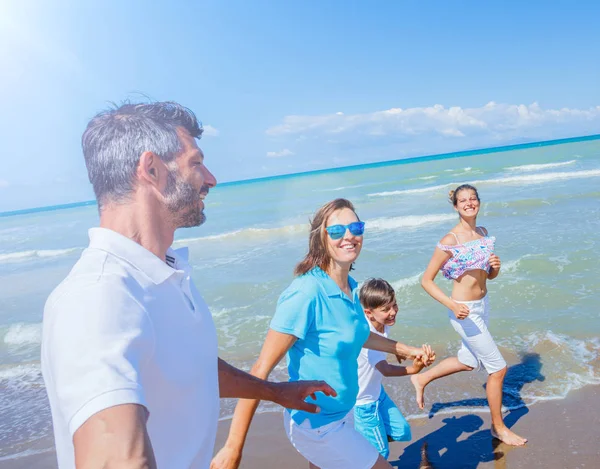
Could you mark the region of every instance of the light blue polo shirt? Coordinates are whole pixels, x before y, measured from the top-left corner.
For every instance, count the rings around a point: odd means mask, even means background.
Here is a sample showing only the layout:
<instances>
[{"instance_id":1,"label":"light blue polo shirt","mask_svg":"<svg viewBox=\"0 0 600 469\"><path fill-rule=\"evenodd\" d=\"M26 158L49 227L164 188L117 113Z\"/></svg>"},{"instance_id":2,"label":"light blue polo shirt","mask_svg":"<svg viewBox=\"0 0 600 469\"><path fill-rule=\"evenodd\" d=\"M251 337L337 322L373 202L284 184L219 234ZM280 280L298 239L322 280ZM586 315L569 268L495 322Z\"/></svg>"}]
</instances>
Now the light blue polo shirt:
<instances>
[{"instance_id":1,"label":"light blue polo shirt","mask_svg":"<svg viewBox=\"0 0 600 469\"><path fill-rule=\"evenodd\" d=\"M316 414L295 410L289 410L294 421L299 424L308 419L313 429L341 419L354 407L358 390L358 372L357 359L362 347L369 335L370 330L359 300L357 282L349 276L349 285L352 291L352 299L348 298L334 281L318 266L307 273L296 278L281 295L278 301L276 311L270 325L272 330L296 336L298 339L287 353L288 370L290 381L307 380L324 380L339 394L334 398L318 392L316 401L309 397L306 402L316 403L322 410Z\"/></svg>"}]
</instances>

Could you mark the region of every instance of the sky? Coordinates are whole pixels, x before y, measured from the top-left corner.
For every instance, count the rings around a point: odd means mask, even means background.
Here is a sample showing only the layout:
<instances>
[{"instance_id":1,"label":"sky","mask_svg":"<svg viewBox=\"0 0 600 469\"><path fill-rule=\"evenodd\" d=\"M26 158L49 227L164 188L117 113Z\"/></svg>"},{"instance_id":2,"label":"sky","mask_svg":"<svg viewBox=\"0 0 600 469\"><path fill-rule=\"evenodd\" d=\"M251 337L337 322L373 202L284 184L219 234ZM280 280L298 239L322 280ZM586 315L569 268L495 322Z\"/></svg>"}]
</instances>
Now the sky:
<instances>
[{"instance_id":1,"label":"sky","mask_svg":"<svg viewBox=\"0 0 600 469\"><path fill-rule=\"evenodd\" d=\"M492 1L317 1L207 0L155 2L136 0L70 1L0 0L0 196L0 211L93 200L80 146L81 133L94 114L121 100L174 100L192 109L206 128L200 143L210 170L223 182L477 148L600 133L600 1Z\"/></svg>"}]
</instances>

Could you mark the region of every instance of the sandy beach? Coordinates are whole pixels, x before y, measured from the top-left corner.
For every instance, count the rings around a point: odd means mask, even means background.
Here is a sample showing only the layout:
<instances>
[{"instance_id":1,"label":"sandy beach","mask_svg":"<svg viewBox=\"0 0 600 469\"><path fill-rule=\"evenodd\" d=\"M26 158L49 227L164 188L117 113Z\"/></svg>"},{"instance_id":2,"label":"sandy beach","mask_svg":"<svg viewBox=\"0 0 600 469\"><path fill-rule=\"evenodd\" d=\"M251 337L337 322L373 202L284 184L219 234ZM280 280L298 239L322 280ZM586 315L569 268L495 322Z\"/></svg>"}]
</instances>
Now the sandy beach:
<instances>
[{"instance_id":1,"label":"sandy beach","mask_svg":"<svg viewBox=\"0 0 600 469\"><path fill-rule=\"evenodd\" d=\"M395 468L484 468L509 469L534 468L600 468L600 437L597 430L600 424L600 414L597 410L600 399L600 386L589 386L570 393L565 399L548 401L507 413L505 418L515 431L529 439L526 447L516 448L501 444L494 444L489 431L490 424L489 413L467 414L438 414L431 418L411 421L413 440L405 443L391 443L390 461ZM269 468L306 469L308 465L289 443L283 431L280 414L263 414L256 416L249 433L241 467L248 469ZM220 448L226 437L230 421L223 421L219 428L216 447Z\"/></svg>"},{"instance_id":2,"label":"sandy beach","mask_svg":"<svg viewBox=\"0 0 600 469\"><path fill-rule=\"evenodd\" d=\"M395 468L459 468L463 469L476 468L516 469L533 468L560 469L593 468L600 467L600 437L598 431L600 424L600 413L597 409L600 401L600 386L589 386L572 392L564 399L548 401L507 413L504 417L517 433L529 438L526 447L516 448L492 441L489 430L490 422L488 413L466 414L437 414L431 418L411 421L413 441L391 443L390 461ZM289 443L284 433L279 412L256 415L249 433L241 467L245 469L283 468L290 469L307 469L306 462ZM56 468L55 455L50 452L0 462L4 469ZM216 448L220 448L227 436L230 420L226 420L219 423Z\"/></svg>"}]
</instances>

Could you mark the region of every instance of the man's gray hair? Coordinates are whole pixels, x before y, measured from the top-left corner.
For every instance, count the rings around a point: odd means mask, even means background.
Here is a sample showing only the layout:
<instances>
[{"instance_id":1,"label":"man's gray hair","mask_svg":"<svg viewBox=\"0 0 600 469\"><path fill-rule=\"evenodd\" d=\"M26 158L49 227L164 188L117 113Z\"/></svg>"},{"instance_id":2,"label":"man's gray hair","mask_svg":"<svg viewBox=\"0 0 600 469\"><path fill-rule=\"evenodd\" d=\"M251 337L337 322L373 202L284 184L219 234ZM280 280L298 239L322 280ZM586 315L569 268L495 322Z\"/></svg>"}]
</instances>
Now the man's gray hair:
<instances>
[{"instance_id":1,"label":"man's gray hair","mask_svg":"<svg viewBox=\"0 0 600 469\"><path fill-rule=\"evenodd\" d=\"M191 110L173 102L132 103L128 102L99 113L90 121L82 137L82 146L89 179L92 184L100 211L104 204L111 202L124 202L136 186L134 177L142 153L148 151L157 155L166 163L173 161L182 148L177 131L178 127L185 128L193 138L200 138L204 129Z\"/></svg>"}]
</instances>

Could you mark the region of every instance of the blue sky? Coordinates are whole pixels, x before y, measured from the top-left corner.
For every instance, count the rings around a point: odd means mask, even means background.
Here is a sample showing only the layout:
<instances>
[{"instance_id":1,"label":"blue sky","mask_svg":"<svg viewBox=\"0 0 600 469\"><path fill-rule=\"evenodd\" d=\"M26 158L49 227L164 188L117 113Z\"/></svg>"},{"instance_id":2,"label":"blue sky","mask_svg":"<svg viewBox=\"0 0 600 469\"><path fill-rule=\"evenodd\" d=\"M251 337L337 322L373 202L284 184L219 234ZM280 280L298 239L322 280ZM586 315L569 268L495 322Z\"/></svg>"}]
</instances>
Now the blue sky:
<instances>
[{"instance_id":1,"label":"blue sky","mask_svg":"<svg viewBox=\"0 0 600 469\"><path fill-rule=\"evenodd\" d=\"M159 2L106 0L102 2L3 0L0 4L0 94L4 110L0 116L0 211L93 199L80 148L80 136L88 120L109 102L146 95L158 100L176 100L194 110L207 129L201 143L209 167L221 182L473 148L600 133L600 31L597 25L600 3L591 1L426 1L325 1L181 1Z\"/></svg>"}]
</instances>

